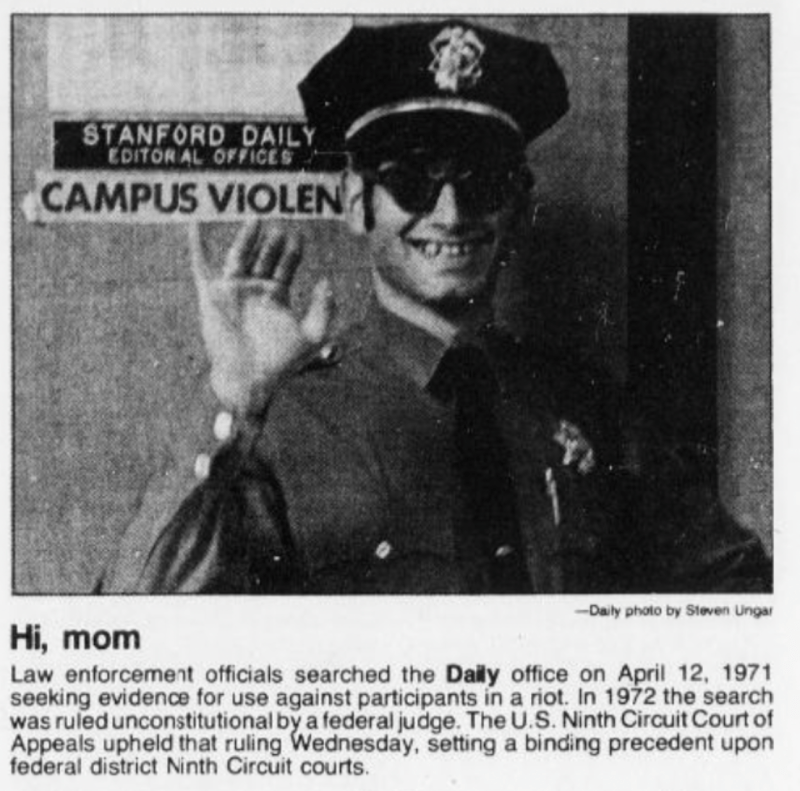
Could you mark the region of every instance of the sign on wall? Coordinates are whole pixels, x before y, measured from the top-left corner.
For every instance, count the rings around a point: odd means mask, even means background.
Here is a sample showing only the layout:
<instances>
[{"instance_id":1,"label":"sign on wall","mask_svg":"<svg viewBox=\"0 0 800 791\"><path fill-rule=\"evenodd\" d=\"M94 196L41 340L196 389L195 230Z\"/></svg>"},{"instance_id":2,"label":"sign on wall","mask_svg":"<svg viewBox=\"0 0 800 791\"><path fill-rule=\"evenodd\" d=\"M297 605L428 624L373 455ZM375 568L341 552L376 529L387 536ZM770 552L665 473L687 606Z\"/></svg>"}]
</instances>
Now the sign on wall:
<instances>
[{"instance_id":1,"label":"sign on wall","mask_svg":"<svg viewBox=\"0 0 800 791\"><path fill-rule=\"evenodd\" d=\"M192 220L240 220L248 216L277 217L288 219L334 219L341 214L338 172L343 164L341 154L315 150L315 129L298 120L226 121L176 120L56 120L52 127L52 169L36 172L36 190L27 197L25 207L28 218L38 222L104 221L109 222L170 222Z\"/></svg>"},{"instance_id":2,"label":"sign on wall","mask_svg":"<svg viewBox=\"0 0 800 791\"><path fill-rule=\"evenodd\" d=\"M117 222L134 223L241 220L249 216L295 219L335 219L341 215L338 174L344 161L340 152L317 151L314 129L304 122L296 85L322 53L340 39L353 22L349 16L324 17L249 17L176 19L168 17L81 18L55 17L48 20L48 107L51 117L52 162L36 173L34 190L27 195L22 206L29 220L37 222Z\"/></svg>"}]
</instances>

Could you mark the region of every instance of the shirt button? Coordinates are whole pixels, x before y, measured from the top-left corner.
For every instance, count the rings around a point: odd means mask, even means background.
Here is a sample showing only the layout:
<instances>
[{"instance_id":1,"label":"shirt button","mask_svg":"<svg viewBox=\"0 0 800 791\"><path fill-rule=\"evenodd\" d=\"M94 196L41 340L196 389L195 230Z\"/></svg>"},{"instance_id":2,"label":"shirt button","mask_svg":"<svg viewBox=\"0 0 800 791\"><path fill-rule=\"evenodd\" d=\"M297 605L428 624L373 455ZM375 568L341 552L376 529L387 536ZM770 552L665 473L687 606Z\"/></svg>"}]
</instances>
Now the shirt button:
<instances>
[{"instance_id":1,"label":"shirt button","mask_svg":"<svg viewBox=\"0 0 800 791\"><path fill-rule=\"evenodd\" d=\"M210 473L211 465L211 458L208 454L202 453L196 457L194 465L194 471L195 477L199 480L203 480L207 479Z\"/></svg>"},{"instance_id":2,"label":"shirt button","mask_svg":"<svg viewBox=\"0 0 800 791\"><path fill-rule=\"evenodd\" d=\"M383 541L375 548L375 554L379 559L383 560L387 558L391 553L393 549L391 545L388 541Z\"/></svg>"},{"instance_id":3,"label":"shirt button","mask_svg":"<svg viewBox=\"0 0 800 791\"><path fill-rule=\"evenodd\" d=\"M320 349L319 353L319 357L322 362L328 363L333 361L337 353L337 347L333 344L326 344Z\"/></svg>"},{"instance_id":4,"label":"shirt button","mask_svg":"<svg viewBox=\"0 0 800 791\"><path fill-rule=\"evenodd\" d=\"M228 440L232 436L234 420L232 413L225 411L220 411L216 416L213 427L213 431L215 438L221 442Z\"/></svg>"},{"instance_id":5,"label":"shirt button","mask_svg":"<svg viewBox=\"0 0 800 791\"><path fill-rule=\"evenodd\" d=\"M495 552L495 558L501 559L509 556L514 552L514 548L510 545L504 544L497 548Z\"/></svg>"}]
</instances>

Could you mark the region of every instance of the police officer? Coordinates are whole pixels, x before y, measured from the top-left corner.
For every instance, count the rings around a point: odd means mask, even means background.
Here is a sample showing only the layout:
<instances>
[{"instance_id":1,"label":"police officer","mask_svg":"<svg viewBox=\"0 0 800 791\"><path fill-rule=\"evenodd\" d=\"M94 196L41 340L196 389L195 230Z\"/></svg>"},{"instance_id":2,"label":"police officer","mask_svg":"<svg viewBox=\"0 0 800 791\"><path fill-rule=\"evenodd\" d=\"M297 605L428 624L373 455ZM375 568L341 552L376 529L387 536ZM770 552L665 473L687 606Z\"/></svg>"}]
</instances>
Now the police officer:
<instances>
[{"instance_id":1,"label":"police officer","mask_svg":"<svg viewBox=\"0 0 800 791\"><path fill-rule=\"evenodd\" d=\"M524 593L657 590L760 590L768 587L768 565L759 542L732 523L682 468L631 469L616 393L606 377L572 361L549 357L493 325L492 300L499 269L527 213L531 177L525 163L525 146L560 119L569 107L564 77L547 46L456 20L353 30L317 64L298 87L322 149L348 152L342 192L347 225L369 245L375 295L364 322L331 340L333 301L327 281L317 285L306 315L297 318L288 305L292 279L302 260L301 239L255 222L242 226L219 277L210 269L197 228L189 236L213 391L236 420L230 435L190 493L171 483L157 506L132 525L104 590L159 592L328 593Z\"/></svg>"}]
</instances>

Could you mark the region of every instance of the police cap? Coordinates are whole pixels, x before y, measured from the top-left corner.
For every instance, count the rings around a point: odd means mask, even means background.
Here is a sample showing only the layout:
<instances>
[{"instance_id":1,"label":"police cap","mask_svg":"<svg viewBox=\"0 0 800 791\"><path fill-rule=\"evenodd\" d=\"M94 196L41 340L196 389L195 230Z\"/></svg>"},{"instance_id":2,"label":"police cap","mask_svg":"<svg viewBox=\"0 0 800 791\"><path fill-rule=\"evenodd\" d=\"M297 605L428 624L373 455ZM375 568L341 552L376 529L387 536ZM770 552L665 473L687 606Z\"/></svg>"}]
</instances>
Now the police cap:
<instances>
[{"instance_id":1,"label":"police cap","mask_svg":"<svg viewBox=\"0 0 800 791\"><path fill-rule=\"evenodd\" d=\"M433 135L455 135L463 142L477 135L493 140L495 145L523 147L558 121L569 109L565 79L547 45L457 20L376 27L354 27L339 44L322 57L299 86L308 121L317 128L318 144L330 151L357 151L394 141L396 145L430 144Z\"/></svg>"}]
</instances>

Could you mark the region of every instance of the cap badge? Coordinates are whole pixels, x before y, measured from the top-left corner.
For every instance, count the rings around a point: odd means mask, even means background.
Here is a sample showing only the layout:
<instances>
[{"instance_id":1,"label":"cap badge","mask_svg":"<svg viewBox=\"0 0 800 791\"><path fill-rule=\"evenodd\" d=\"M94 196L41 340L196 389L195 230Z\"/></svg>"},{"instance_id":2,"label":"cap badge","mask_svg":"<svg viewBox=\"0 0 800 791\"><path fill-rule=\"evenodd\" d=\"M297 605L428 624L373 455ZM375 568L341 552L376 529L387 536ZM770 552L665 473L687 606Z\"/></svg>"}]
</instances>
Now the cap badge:
<instances>
[{"instance_id":1,"label":"cap badge","mask_svg":"<svg viewBox=\"0 0 800 791\"><path fill-rule=\"evenodd\" d=\"M428 68L434 75L436 84L441 90L457 93L463 89L474 87L483 74L480 63L485 47L474 31L458 26L443 29L430 44L434 59Z\"/></svg>"}]
</instances>

